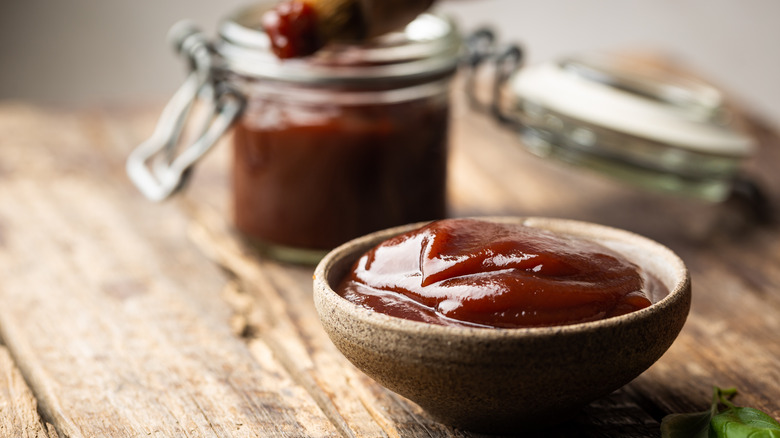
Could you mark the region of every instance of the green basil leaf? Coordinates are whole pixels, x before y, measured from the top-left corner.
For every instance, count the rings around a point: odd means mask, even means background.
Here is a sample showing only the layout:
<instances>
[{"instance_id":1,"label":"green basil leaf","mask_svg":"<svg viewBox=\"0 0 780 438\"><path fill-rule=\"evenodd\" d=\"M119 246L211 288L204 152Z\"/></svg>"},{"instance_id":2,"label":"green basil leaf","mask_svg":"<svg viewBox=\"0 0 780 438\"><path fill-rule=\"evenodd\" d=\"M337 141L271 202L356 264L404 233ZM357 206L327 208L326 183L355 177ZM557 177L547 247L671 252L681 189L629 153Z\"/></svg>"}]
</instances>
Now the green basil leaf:
<instances>
[{"instance_id":1,"label":"green basil leaf","mask_svg":"<svg viewBox=\"0 0 780 438\"><path fill-rule=\"evenodd\" d=\"M708 438L712 414L711 410L706 412L681 414L671 414L664 417L661 423L661 438Z\"/></svg>"},{"instance_id":2,"label":"green basil leaf","mask_svg":"<svg viewBox=\"0 0 780 438\"><path fill-rule=\"evenodd\" d=\"M780 438L780 424L773 418L761 411L753 408L745 407L731 407L723 411L712 417L711 422L712 430L717 438Z\"/></svg>"},{"instance_id":3,"label":"green basil leaf","mask_svg":"<svg viewBox=\"0 0 780 438\"><path fill-rule=\"evenodd\" d=\"M769 415L757 409L736 406L730 400L737 392L735 388L722 389L714 386L712 404L710 410L705 412L686 414L670 414L663 418L661 424L662 438L780 438L780 423ZM725 406L725 410L719 411L721 405Z\"/></svg>"}]
</instances>

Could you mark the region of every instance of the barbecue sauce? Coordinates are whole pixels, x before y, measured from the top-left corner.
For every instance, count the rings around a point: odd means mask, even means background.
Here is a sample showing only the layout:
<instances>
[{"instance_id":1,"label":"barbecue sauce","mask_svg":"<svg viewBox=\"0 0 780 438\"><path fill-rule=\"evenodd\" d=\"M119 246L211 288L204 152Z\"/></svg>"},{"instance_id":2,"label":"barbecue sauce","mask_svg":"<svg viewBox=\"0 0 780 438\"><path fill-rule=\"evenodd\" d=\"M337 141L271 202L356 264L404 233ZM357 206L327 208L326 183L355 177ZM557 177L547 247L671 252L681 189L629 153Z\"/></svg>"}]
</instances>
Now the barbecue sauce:
<instances>
[{"instance_id":1,"label":"barbecue sauce","mask_svg":"<svg viewBox=\"0 0 780 438\"><path fill-rule=\"evenodd\" d=\"M647 307L652 303L649 297L666 293L658 280L645 274L640 268L616 252L596 242L518 224L492 222L473 219L447 219L434 222L417 230L394 237L378 245L360 258L338 288L337 293L356 304L393 316L442 325L512 328L564 325L598 320L624 314Z\"/></svg>"}]
</instances>

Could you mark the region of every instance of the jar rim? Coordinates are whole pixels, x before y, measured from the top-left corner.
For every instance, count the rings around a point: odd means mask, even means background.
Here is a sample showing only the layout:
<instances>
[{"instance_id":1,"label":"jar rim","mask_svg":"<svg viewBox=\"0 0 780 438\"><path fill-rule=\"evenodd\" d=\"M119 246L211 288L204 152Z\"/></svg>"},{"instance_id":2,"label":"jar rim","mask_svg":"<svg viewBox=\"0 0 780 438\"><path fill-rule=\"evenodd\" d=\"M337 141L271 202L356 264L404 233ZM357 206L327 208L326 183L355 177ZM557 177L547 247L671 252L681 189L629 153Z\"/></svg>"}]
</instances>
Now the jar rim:
<instances>
[{"instance_id":1,"label":"jar rim","mask_svg":"<svg viewBox=\"0 0 780 438\"><path fill-rule=\"evenodd\" d=\"M461 37L453 19L431 12L422 14L401 30L383 35L360 44L341 43L328 45L309 57L280 60L271 51L269 38L261 27L261 18L276 2L264 1L240 10L224 19L219 26L219 37L214 47L221 61L217 67L226 71L250 77L313 84L372 82L399 79L403 80L450 74L456 70L461 50Z\"/></svg>"}]
</instances>

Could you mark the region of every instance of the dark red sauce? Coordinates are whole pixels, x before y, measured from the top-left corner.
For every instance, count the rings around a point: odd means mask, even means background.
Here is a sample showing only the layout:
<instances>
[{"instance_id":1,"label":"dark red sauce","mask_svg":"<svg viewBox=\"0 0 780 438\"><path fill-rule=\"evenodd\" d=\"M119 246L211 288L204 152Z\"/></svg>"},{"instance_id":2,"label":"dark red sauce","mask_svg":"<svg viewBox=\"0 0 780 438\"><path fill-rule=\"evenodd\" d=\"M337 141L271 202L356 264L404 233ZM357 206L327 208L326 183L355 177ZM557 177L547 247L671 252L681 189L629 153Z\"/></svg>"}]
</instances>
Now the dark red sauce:
<instances>
[{"instance_id":1,"label":"dark red sauce","mask_svg":"<svg viewBox=\"0 0 780 438\"><path fill-rule=\"evenodd\" d=\"M446 99L426 99L402 103L304 108L271 106L249 107L236 129L233 141L235 154L233 172L235 219L236 226L243 234L260 242L305 249L326 250L366 233L402 224L445 217L446 211L446 175L448 108Z\"/></svg>"},{"instance_id":2,"label":"dark red sauce","mask_svg":"<svg viewBox=\"0 0 780 438\"><path fill-rule=\"evenodd\" d=\"M262 16L262 25L270 40L272 51L280 58L285 59L310 55L320 49L324 43L323 39L319 33L317 14L314 8L306 2L298 0L289 0L280 3Z\"/></svg>"},{"instance_id":3,"label":"dark red sauce","mask_svg":"<svg viewBox=\"0 0 780 438\"><path fill-rule=\"evenodd\" d=\"M598 320L639 310L652 304L648 297L666 293L660 283L619 254L598 243L522 225L499 223L470 219L449 219L434 222L422 228L387 240L363 255L339 286L337 292L354 303L393 316L442 325L514 328L561 325Z\"/></svg>"}]
</instances>

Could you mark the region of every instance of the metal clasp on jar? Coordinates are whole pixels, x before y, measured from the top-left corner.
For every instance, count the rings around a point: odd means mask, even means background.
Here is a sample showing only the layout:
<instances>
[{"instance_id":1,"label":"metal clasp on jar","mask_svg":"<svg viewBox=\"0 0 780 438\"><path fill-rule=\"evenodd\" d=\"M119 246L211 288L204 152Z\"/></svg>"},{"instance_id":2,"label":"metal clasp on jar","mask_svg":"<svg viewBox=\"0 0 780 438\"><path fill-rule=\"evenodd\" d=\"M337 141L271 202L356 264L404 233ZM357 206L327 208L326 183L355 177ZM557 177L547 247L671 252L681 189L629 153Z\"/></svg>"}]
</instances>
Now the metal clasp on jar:
<instances>
[{"instance_id":1,"label":"metal clasp on jar","mask_svg":"<svg viewBox=\"0 0 780 438\"><path fill-rule=\"evenodd\" d=\"M520 129L521 122L510 112L506 110L502 96L507 83L514 73L521 68L524 56L522 48L518 44L497 45L495 33L491 29L483 28L471 33L466 39L466 54L464 58L465 68L465 93L471 108L490 114L500 125L507 125L515 129ZM489 97L480 98L480 90L478 90L477 77L483 66L491 67L493 74ZM482 102L487 99L487 103Z\"/></svg>"},{"instance_id":2,"label":"metal clasp on jar","mask_svg":"<svg viewBox=\"0 0 780 438\"><path fill-rule=\"evenodd\" d=\"M213 50L205 35L187 21L176 24L168 35L178 53L188 59L190 70L189 75L164 108L153 134L130 154L125 167L130 178L144 196L153 201L161 201L178 191L185 183L190 169L219 139L229 128L244 109L244 97L224 82L216 81L213 74ZM192 127L196 132L193 141L187 145L181 144L182 135L188 120L193 119L196 101L206 114L200 115L195 123L201 126Z\"/></svg>"}]
</instances>

